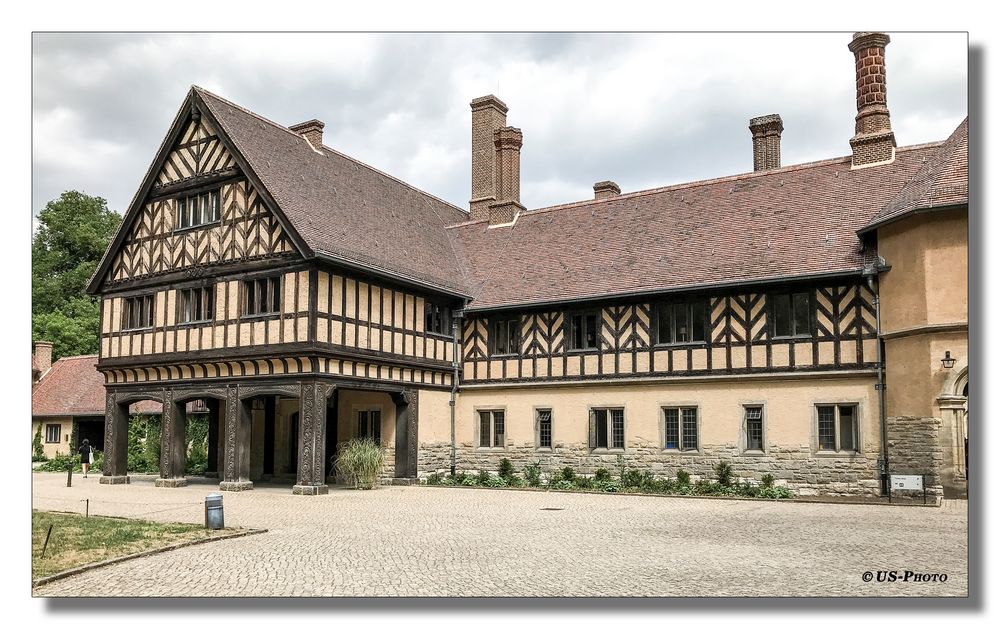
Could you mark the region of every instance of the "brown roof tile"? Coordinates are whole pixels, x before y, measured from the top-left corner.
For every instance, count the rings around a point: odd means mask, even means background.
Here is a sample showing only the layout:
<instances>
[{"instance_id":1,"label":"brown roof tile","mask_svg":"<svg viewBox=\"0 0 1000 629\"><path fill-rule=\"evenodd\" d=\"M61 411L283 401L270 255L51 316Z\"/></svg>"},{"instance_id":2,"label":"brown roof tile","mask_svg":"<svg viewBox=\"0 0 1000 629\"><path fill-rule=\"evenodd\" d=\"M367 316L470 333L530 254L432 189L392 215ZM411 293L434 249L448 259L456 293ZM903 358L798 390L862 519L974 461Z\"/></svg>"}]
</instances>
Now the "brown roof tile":
<instances>
[{"instance_id":1,"label":"brown roof tile","mask_svg":"<svg viewBox=\"0 0 1000 629\"><path fill-rule=\"evenodd\" d=\"M866 263L855 230L866 224L877 208L883 207L937 150L941 143L900 148L893 164L852 171L850 157L656 189L613 197L523 212L513 226L487 229L485 223L467 223L448 230L470 267L477 289L471 310L576 300L634 293L678 290L699 286L767 281L771 279L856 272Z\"/></svg>"},{"instance_id":2,"label":"brown roof tile","mask_svg":"<svg viewBox=\"0 0 1000 629\"><path fill-rule=\"evenodd\" d=\"M864 233L884 224L898 219L914 211L968 204L968 118L966 118L951 135L933 154L925 156L925 161L920 168L904 185L898 194L879 210L859 232Z\"/></svg>"},{"instance_id":3,"label":"brown roof tile","mask_svg":"<svg viewBox=\"0 0 1000 629\"><path fill-rule=\"evenodd\" d=\"M444 227L468 219L465 211L343 154L324 146L318 153L305 139L286 128L202 89L195 87L197 92L307 245L314 251L461 294L471 294L463 270Z\"/></svg>"},{"instance_id":4,"label":"brown roof tile","mask_svg":"<svg viewBox=\"0 0 1000 629\"><path fill-rule=\"evenodd\" d=\"M104 377L96 370L97 360L96 354L60 358L49 370L32 390L32 416L105 416L105 394ZM132 405L131 411L138 413L160 413L162 409L161 403L150 401L143 401Z\"/></svg>"}]
</instances>

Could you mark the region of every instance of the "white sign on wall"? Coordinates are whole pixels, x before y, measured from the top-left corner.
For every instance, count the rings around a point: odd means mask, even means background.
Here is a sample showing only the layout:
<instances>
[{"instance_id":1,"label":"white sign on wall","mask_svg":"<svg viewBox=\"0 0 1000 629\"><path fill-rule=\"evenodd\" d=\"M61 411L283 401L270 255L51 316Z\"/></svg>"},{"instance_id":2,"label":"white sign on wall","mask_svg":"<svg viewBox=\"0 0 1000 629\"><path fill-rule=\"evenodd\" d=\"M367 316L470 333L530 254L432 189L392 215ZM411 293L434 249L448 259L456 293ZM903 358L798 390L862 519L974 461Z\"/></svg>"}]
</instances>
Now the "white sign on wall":
<instances>
[{"instance_id":1,"label":"white sign on wall","mask_svg":"<svg viewBox=\"0 0 1000 629\"><path fill-rule=\"evenodd\" d=\"M920 475L894 475L896 474L890 476L891 480L891 488L894 490L923 490L923 477Z\"/></svg>"}]
</instances>

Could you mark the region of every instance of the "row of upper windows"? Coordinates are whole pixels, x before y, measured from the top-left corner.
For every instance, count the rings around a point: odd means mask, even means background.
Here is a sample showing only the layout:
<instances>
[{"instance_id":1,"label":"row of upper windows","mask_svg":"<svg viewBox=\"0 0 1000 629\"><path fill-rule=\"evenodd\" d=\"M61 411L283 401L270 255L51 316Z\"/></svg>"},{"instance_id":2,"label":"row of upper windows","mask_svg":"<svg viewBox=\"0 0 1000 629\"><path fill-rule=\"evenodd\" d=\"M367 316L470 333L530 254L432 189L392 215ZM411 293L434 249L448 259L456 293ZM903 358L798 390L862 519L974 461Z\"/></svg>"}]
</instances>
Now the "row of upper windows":
<instances>
[{"instance_id":1,"label":"row of upper windows","mask_svg":"<svg viewBox=\"0 0 1000 629\"><path fill-rule=\"evenodd\" d=\"M859 428L858 405L853 403L815 405L816 438L815 447L818 452L843 453L855 453L859 451ZM701 449L699 408L695 406L661 407L661 448L666 451L698 453ZM590 450L625 451L625 409L621 407L591 408L589 413L588 444ZM750 454L763 454L766 450L766 420L763 405L743 405L740 438L740 451ZM478 410L477 442L479 448L506 448L506 411L502 409ZM535 446L539 449L551 449L553 445L553 414L550 408L535 409Z\"/></svg>"},{"instance_id":2,"label":"row of upper windows","mask_svg":"<svg viewBox=\"0 0 1000 629\"><path fill-rule=\"evenodd\" d=\"M707 341L710 324L707 300L663 302L655 306L653 328L655 344L664 345L702 343ZM810 297L808 292L771 294L769 300L771 307L767 314L773 337L808 337L812 335ZM565 330L568 350L584 350L597 348L601 318L599 310L570 313L566 318ZM501 315L494 318L490 327L490 350L492 355L510 355L519 353L520 343L520 315Z\"/></svg>"},{"instance_id":3,"label":"row of upper windows","mask_svg":"<svg viewBox=\"0 0 1000 629\"><path fill-rule=\"evenodd\" d=\"M282 295L281 276L242 281L241 315L249 317L280 313ZM179 323L198 323L210 321L214 317L215 285L202 287L178 290L177 319ZM155 303L152 293L123 299L122 329L128 331L153 327ZM452 322L450 308L425 300L425 328L427 332L438 334L450 334Z\"/></svg>"}]
</instances>

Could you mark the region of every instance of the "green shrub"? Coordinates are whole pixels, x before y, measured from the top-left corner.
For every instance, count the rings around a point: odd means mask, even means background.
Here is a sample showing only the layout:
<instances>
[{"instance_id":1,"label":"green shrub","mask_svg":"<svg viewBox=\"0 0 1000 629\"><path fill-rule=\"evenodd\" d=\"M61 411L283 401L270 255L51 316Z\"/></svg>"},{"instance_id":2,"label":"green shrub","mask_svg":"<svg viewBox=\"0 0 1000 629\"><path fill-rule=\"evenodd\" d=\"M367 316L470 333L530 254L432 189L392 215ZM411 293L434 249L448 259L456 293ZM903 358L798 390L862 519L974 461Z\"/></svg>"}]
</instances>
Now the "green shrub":
<instances>
[{"instance_id":1,"label":"green shrub","mask_svg":"<svg viewBox=\"0 0 1000 629\"><path fill-rule=\"evenodd\" d=\"M536 462L525 464L523 471L524 478L528 486L537 487L541 485L541 466Z\"/></svg>"},{"instance_id":2,"label":"green shrub","mask_svg":"<svg viewBox=\"0 0 1000 629\"><path fill-rule=\"evenodd\" d=\"M618 468L619 476L618 474L619 481L623 479L626 473L627 468L625 460L623 455L619 454L616 457L616 467Z\"/></svg>"},{"instance_id":3,"label":"green shrub","mask_svg":"<svg viewBox=\"0 0 1000 629\"><path fill-rule=\"evenodd\" d=\"M699 480L694 485L691 492L695 495L717 495L721 493L722 485L705 480Z\"/></svg>"},{"instance_id":4,"label":"green shrub","mask_svg":"<svg viewBox=\"0 0 1000 629\"><path fill-rule=\"evenodd\" d=\"M487 470L480 470L478 473L477 482L481 485L487 485L491 477Z\"/></svg>"},{"instance_id":5,"label":"green shrub","mask_svg":"<svg viewBox=\"0 0 1000 629\"><path fill-rule=\"evenodd\" d=\"M661 479L655 481L652 486L653 493L667 494L671 494L676 492L678 484L674 481L670 479Z\"/></svg>"},{"instance_id":6,"label":"green shrub","mask_svg":"<svg viewBox=\"0 0 1000 629\"><path fill-rule=\"evenodd\" d=\"M68 464L72 463L75 471L82 472L79 456L61 453L57 453L54 457L43 462L36 470L40 471L55 472L66 472Z\"/></svg>"},{"instance_id":7,"label":"green shrub","mask_svg":"<svg viewBox=\"0 0 1000 629\"><path fill-rule=\"evenodd\" d=\"M599 483L596 488L604 492L612 493L621 492L622 488L621 483L615 480L610 479Z\"/></svg>"},{"instance_id":8,"label":"green shrub","mask_svg":"<svg viewBox=\"0 0 1000 629\"><path fill-rule=\"evenodd\" d=\"M792 492L787 487L781 486L775 486L773 487L765 488L760 490L759 495L760 498L773 499L784 499L792 497Z\"/></svg>"},{"instance_id":9,"label":"green shrub","mask_svg":"<svg viewBox=\"0 0 1000 629\"><path fill-rule=\"evenodd\" d=\"M188 416L186 430L187 451L186 474L201 476L206 472L208 465L208 416L201 414Z\"/></svg>"},{"instance_id":10,"label":"green shrub","mask_svg":"<svg viewBox=\"0 0 1000 629\"><path fill-rule=\"evenodd\" d=\"M643 474L638 470L627 470L621 480L622 486L628 488L638 488L642 486L643 482Z\"/></svg>"},{"instance_id":11,"label":"green shrub","mask_svg":"<svg viewBox=\"0 0 1000 629\"><path fill-rule=\"evenodd\" d=\"M713 467L716 477L716 482L723 487L729 487L732 485L733 477L733 473L732 466L726 461L721 461Z\"/></svg>"},{"instance_id":12,"label":"green shrub","mask_svg":"<svg viewBox=\"0 0 1000 629\"><path fill-rule=\"evenodd\" d=\"M514 469L509 459L505 457L501 459L498 472L500 477L506 479L511 479L514 475Z\"/></svg>"},{"instance_id":13,"label":"green shrub","mask_svg":"<svg viewBox=\"0 0 1000 629\"><path fill-rule=\"evenodd\" d=\"M690 486L690 474L682 468L678 470L676 476L678 485L685 486Z\"/></svg>"},{"instance_id":14,"label":"green shrub","mask_svg":"<svg viewBox=\"0 0 1000 629\"><path fill-rule=\"evenodd\" d=\"M568 480L557 480L548 486L552 489L561 490L568 490L574 488L573 482Z\"/></svg>"},{"instance_id":15,"label":"green shrub","mask_svg":"<svg viewBox=\"0 0 1000 629\"><path fill-rule=\"evenodd\" d=\"M508 487L508 482L506 478L499 476L488 476L486 482L481 482L481 484L487 487Z\"/></svg>"},{"instance_id":16,"label":"green shrub","mask_svg":"<svg viewBox=\"0 0 1000 629\"><path fill-rule=\"evenodd\" d=\"M577 476L571 481L574 486L581 489L590 489L594 487L594 482L591 478L584 476Z\"/></svg>"},{"instance_id":17,"label":"green shrub","mask_svg":"<svg viewBox=\"0 0 1000 629\"><path fill-rule=\"evenodd\" d=\"M574 471L571 467L567 466L561 469L559 477L560 479L565 481L570 482L574 481L576 475Z\"/></svg>"},{"instance_id":18,"label":"green shrub","mask_svg":"<svg viewBox=\"0 0 1000 629\"><path fill-rule=\"evenodd\" d=\"M32 462L42 462L47 460L47 459L44 453L44 448L42 442L42 425L40 422L32 441Z\"/></svg>"},{"instance_id":19,"label":"green shrub","mask_svg":"<svg viewBox=\"0 0 1000 629\"><path fill-rule=\"evenodd\" d=\"M764 489L770 488L774 486L775 478L772 474L768 473L762 477L761 482L761 487Z\"/></svg>"},{"instance_id":20,"label":"green shrub","mask_svg":"<svg viewBox=\"0 0 1000 629\"><path fill-rule=\"evenodd\" d=\"M521 487L525 486L525 481L520 478L516 476L512 476L507 479L508 486L513 487Z\"/></svg>"},{"instance_id":21,"label":"green shrub","mask_svg":"<svg viewBox=\"0 0 1000 629\"><path fill-rule=\"evenodd\" d=\"M443 475L436 472L429 475L425 480L425 484L430 485L441 485L443 480Z\"/></svg>"},{"instance_id":22,"label":"green shrub","mask_svg":"<svg viewBox=\"0 0 1000 629\"><path fill-rule=\"evenodd\" d=\"M159 470L159 464L161 448L160 420L158 416L147 416L145 424L145 438L142 451L143 463L141 463L142 467L135 471L155 472Z\"/></svg>"},{"instance_id":23,"label":"green shrub","mask_svg":"<svg viewBox=\"0 0 1000 629\"><path fill-rule=\"evenodd\" d=\"M442 486L452 486L456 485L455 477L447 476L441 479L440 484Z\"/></svg>"},{"instance_id":24,"label":"green shrub","mask_svg":"<svg viewBox=\"0 0 1000 629\"><path fill-rule=\"evenodd\" d=\"M452 480L453 480L455 484L461 485L465 484L465 480L468 476L467 472L462 471L452 476Z\"/></svg>"},{"instance_id":25,"label":"green shrub","mask_svg":"<svg viewBox=\"0 0 1000 629\"><path fill-rule=\"evenodd\" d=\"M462 477L461 485L466 486L475 486L479 484L478 477L470 474L469 474Z\"/></svg>"},{"instance_id":26,"label":"green shrub","mask_svg":"<svg viewBox=\"0 0 1000 629\"><path fill-rule=\"evenodd\" d=\"M611 474L609 470L603 467L595 470L594 476L593 478L595 482L599 482L603 483L611 480Z\"/></svg>"},{"instance_id":27,"label":"green shrub","mask_svg":"<svg viewBox=\"0 0 1000 629\"><path fill-rule=\"evenodd\" d=\"M373 489L377 486L379 476L384 466L385 451L370 438L350 440L339 447L336 462L337 471L353 483L356 489Z\"/></svg>"}]
</instances>

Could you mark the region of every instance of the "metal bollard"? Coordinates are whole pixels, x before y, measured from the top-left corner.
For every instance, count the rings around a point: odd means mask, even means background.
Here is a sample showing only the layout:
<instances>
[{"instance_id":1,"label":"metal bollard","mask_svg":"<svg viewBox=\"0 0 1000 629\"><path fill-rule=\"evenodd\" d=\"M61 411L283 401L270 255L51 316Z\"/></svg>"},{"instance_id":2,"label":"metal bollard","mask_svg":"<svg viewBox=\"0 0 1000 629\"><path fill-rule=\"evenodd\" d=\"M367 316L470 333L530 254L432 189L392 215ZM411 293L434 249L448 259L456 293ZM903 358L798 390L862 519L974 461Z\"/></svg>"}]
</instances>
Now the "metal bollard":
<instances>
[{"instance_id":1,"label":"metal bollard","mask_svg":"<svg viewBox=\"0 0 1000 629\"><path fill-rule=\"evenodd\" d=\"M74 465L74 462L71 460L67 465L68 476L67 477L67 487L72 487L72 477Z\"/></svg>"},{"instance_id":2,"label":"metal bollard","mask_svg":"<svg viewBox=\"0 0 1000 629\"><path fill-rule=\"evenodd\" d=\"M205 528L210 529L220 529L224 528L223 495L216 493L208 495L205 500Z\"/></svg>"}]
</instances>

